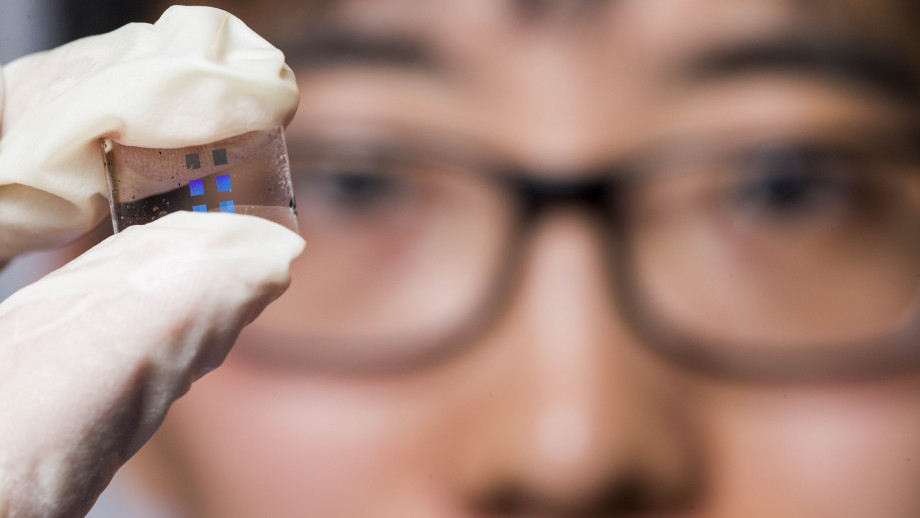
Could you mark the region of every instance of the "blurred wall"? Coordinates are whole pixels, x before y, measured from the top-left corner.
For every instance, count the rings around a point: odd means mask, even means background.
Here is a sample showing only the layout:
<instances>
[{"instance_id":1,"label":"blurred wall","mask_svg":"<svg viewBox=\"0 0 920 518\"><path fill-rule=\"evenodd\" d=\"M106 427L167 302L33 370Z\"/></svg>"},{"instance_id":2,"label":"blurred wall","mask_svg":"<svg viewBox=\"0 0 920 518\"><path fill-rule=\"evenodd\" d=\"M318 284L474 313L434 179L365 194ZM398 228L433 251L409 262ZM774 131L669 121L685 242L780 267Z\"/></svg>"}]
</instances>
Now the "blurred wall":
<instances>
[{"instance_id":1,"label":"blurred wall","mask_svg":"<svg viewBox=\"0 0 920 518\"><path fill-rule=\"evenodd\" d=\"M53 47L62 41L64 31L62 25L62 11L59 5L59 0L0 0L0 63L5 63L23 55Z\"/></svg>"}]
</instances>

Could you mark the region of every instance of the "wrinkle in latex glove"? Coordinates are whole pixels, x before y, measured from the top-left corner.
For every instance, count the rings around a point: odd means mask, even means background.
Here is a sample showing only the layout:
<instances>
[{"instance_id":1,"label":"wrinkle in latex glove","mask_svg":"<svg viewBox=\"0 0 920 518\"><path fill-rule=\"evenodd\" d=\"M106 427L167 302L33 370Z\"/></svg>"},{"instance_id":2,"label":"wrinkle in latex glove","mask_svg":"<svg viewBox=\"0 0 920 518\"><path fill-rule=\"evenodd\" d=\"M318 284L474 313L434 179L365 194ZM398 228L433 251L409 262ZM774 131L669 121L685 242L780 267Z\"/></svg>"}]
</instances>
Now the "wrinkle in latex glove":
<instances>
[{"instance_id":1,"label":"wrinkle in latex glove","mask_svg":"<svg viewBox=\"0 0 920 518\"><path fill-rule=\"evenodd\" d=\"M53 50L14 61L0 71L0 108L0 261L29 250L60 245L79 237L108 216L105 180L98 140L106 136L124 145L153 148L168 148L198 145L289 122L297 106L298 93L291 70L285 65L283 54L227 12L211 8L175 6L166 11L156 24L131 24L109 34L82 39Z\"/></svg>"},{"instance_id":2,"label":"wrinkle in latex glove","mask_svg":"<svg viewBox=\"0 0 920 518\"><path fill-rule=\"evenodd\" d=\"M289 285L289 262L304 249L303 239L279 225L251 216L178 212L143 226L132 227L110 238L66 266L0 303L0 517L82 517L118 467L148 439L162 420L169 405L187 390L195 377L221 363L241 329Z\"/></svg>"}]
</instances>

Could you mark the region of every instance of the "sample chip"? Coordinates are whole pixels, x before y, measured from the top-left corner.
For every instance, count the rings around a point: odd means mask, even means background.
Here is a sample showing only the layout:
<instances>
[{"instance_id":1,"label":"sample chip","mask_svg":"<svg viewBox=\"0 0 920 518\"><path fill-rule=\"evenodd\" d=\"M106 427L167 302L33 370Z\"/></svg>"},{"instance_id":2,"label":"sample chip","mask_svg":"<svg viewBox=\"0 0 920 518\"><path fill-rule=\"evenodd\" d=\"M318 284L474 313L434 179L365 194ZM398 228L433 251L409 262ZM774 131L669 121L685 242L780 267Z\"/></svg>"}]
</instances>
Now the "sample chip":
<instances>
[{"instance_id":1,"label":"sample chip","mask_svg":"<svg viewBox=\"0 0 920 518\"><path fill-rule=\"evenodd\" d=\"M177 149L158 149L124 146L106 138L102 143L113 225L116 233L132 225L143 224L180 210L199 212L223 212L256 215L276 222L298 232L292 185L283 128L279 126L267 130L252 132L210 144Z\"/></svg>"}]
</instances>

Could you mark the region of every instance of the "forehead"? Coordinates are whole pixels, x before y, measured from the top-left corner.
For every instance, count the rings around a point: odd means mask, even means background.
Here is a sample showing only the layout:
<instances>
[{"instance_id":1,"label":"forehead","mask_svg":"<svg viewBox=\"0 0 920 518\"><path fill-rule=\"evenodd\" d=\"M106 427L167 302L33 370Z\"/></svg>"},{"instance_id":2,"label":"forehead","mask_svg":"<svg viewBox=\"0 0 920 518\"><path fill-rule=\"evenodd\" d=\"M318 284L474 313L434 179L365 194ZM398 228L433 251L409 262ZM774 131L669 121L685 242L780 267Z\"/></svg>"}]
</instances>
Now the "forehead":
<instances>
[{"instance_id":1,"label":"forehead","mask_svg":"<svg viewBox=\"0 0 920 518\"><path fill-rule=\"evenodd\" d=\"M891 0L346 0L321 1L279 0L267 3L239 0L239 5L221 5L239 15L257 31L284 50L296 72L305 99L303 120L329 109L337 116L365 116L390 110L384 119L410 117L412 122L470 133L492 132L484 138L494 141L519 139L510 147L540 149L542 153L576 155L591 147L598 154L610 152L605 143L614 141L628 147L631 139L642 139L635 129L665 111L675 92L684 99L687 88L667 88L676 71L714 49L732 48L747 43L748 51L766 41L845 39L861 45L876 41L891 49L902 32L912 33L901 8L906 2ZM775 70L790 53L781 49L779 55L752 56L759 68ZM743 64L749 72L750 52L736 62L728 61L729 67ZM889 52L899 68L907 53ZM796 64L798 73L812 65L807 61Z\"/></svg>"},{"instance_id":2,"label":"forehead","mask_svg":"<svg viewBox=\"0 0 920 518\"><path fill-rule=\"evenodd\" d=\"M646 88L642 83L706 51L746 44L753 47L764 41L773 44L785 40L815 48L824 40L842 46L871 48L876 59L884 53L887 68L901 68L918 53L904 51L905 43L917 50L912 27L896 0L865 1L847 0L744 0L654 0L467 0L463 2L403 0L342 0L319 2L301 2L281 19L273 8L270 39L287 52L289 61L296 66L305 53L332 54L355 51L393 57L394 53L457 67L462 77L496 82L509 75L520 77L529 70L566 74L588 80L603 80L605 75ZM799 52L798 46L785 52Z\"/></svg>"},{"instance_id":3,"label":"forehead","mask_svg":"<svg viewBox=\"0 0 920 518\"><path fill-rule=\"evenodd\" d=\"M848 30L892 36L896 33L913 32L910 13L918 9L908 0L703 0L333 0L275 0L267 2L244 0L224 0L217 3L242 17L261 33L283 42L324 23L347 23L369 29L411 31L427 35L433 40L456 40L466 46L484 46L500 35L509 39L516 35L555 34L579 35L586 39L593 35L596 42L600 32L609 37L678 40L694 35L723 34L743 34L753 29L764 30L775 24L803 25L812 30Z\"/></svg>"},{"instance_id":4,"label":"forehead","mask_svg":"<svg viewBox=\"0 0 920 518\"><path fill-rule=\"evenodd\" d=\"M275 38L281 46L296 50L297 41L312 32L333 25L379 34L401 33L412 36L444 52L469 55L470 59L491 57L504 51L542 50L547 46L579 48L580 54L608 52L612 47L626 43L636 51L646 48L650 51L664 52L685 46L688 41L748 34L795 22L801 10L794 7L796 2L781 0L657 0L653 2L629 0L467 0L463 2L420 0L341 0L328 2L298 3L294 10L298 13L272 24Z\"/></svg>"}]
</instances>

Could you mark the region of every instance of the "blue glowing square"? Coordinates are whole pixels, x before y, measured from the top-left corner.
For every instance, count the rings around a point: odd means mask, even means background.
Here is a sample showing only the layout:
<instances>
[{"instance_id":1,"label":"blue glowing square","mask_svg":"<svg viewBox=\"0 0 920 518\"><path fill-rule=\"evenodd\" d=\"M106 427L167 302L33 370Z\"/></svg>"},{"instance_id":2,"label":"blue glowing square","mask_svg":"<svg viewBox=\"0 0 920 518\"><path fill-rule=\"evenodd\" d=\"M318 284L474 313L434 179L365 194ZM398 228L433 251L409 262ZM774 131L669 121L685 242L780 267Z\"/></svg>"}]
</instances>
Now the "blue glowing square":
<instances>
[{"instance_id":1,"label":"blue glowing square","mask_svg":"<svg viewBox=\"0 0 920 518\"><path fill-rule=\"evenodd\" d=\"M231 213L235 213L234 202L231 200L227 201L220 201L220 208L221 212Z\"/></svg>"},{"instance_id":2,"label":"blue glowing square","mask_svg":"<svg viewBox=\"0 0 920 518\"><path fill-rule=\"evenodd\" d=\"M220 175L216 177L217 189L218 192L232 191L230 176L228 173L224 175Z\"/></svg>"},{"instance_id":3,"label":"blue glowing square","mask_svg":"<svg viewBox=\"0 0 920 518\"><path fill-rule=\"evenodd\" d=\"M190 192L191 196L197 196L205 194L204 193L203 179L197 179L195 180L191 180L189 183Z\"/></svg>"},{"instance_id":4,"label":"blue glowing square","mask_svg":"<svg viewBox=\"0 0 920 518\"><path fill-rule=\"evenodd\" d=\"M205 205L194 205L192 208L194 212L207 212L207 206Z\"/></svg>"}]
</instances>

